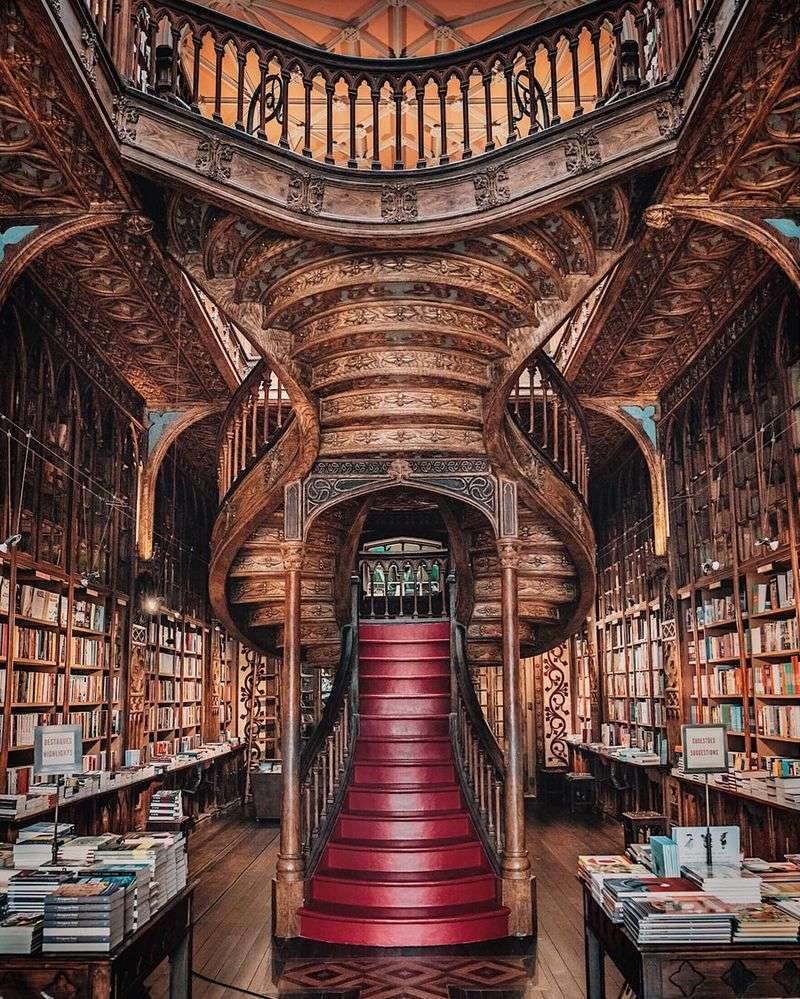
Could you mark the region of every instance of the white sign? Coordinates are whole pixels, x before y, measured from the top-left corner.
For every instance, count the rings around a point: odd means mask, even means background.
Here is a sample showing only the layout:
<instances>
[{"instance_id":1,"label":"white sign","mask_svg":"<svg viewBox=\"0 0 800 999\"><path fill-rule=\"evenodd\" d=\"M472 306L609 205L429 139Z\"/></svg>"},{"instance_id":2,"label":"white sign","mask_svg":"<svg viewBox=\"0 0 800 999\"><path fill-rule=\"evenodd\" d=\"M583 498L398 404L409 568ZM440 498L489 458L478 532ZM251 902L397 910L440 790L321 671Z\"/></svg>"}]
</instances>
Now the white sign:
<instances>
[{"instance_id":1,"label":"white sign","mask_svg":"<svg viewBox=\"0 0 800 999\"><path fill-rule=\"evenodd\" d=\"M55 725L53 726L39 726L34 729L34 773L55 775L80 773L82 769L82 728L78 725Z\"/></svg>"},{"instance_id":2,"label":"white sign","mask_svg":"<svg viewBox=\"0 0 800 999\"><path fill-rule=\"evenodd\" d=\"M728 772L729 767L728 763L726 729L724 725L682 725L683 769L687 774L703 774Z\"/></svg>"}]
</instances>

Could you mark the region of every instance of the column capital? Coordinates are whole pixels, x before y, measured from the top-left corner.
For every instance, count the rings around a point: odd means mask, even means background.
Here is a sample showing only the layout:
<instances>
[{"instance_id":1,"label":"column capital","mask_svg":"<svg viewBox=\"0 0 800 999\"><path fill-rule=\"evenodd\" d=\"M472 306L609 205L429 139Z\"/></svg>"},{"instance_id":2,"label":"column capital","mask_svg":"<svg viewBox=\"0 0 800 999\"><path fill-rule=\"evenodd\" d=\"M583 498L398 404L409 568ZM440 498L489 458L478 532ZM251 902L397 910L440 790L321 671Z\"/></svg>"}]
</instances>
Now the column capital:
<instances>
[{"instance_id":1,"label":"column capital","mask_svg":"<svg viewBox=\"0 0 800 999\"><path fill-rule=\"evenodd\" d=\"M281 544L281 551L284 567L286 571L301 570L303 563L304 547L302 541L286 541Z\"/></svg>"},{"instance_id":2,"label":"column capital","mask_svg":"<svg viewBox=\"0 0 800 999\"><path fill-rule=\"evenodd\" d=\"M520 547L520 542L518 538L501 538L497 540L497 550L500 563L503 568L507 568L518 569L519 565Z\"/></svg>"}]
</instances>

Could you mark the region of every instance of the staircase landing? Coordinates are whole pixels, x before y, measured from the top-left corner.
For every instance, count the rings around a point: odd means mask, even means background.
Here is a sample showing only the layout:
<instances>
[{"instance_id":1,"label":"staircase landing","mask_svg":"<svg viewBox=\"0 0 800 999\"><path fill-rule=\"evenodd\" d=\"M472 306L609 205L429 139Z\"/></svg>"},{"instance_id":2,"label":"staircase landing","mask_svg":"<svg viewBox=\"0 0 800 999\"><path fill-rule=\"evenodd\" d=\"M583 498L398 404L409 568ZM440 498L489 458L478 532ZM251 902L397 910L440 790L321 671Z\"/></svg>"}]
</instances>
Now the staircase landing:
<instances>
[{"instance_id":1,"label":"staircase landing","mask_svg":"<svg viewBox=\"0 0 800 999\"><path fill-rule=\"evenodd\" d=\"M359 644L360 731L356 745L353 777L339 818L312 881L309 901L300 912L300 937L329 943L382 947L411 947L453 945L501 938L508 935L508 909L499 904L500 885L474 829L459 788L449 731L450 689L449 625L446 621L361 625Z\"/></svg>"}]
</instances>

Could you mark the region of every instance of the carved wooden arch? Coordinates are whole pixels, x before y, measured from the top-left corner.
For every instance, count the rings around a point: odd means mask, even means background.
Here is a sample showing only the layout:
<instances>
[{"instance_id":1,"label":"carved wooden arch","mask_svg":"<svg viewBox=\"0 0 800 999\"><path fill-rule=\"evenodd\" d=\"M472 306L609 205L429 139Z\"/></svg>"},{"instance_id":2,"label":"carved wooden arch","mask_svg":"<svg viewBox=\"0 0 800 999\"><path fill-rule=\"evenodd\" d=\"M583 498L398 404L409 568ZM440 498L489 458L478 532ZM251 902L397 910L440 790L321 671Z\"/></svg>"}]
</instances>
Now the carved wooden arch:
<instances>
[{"instance_id":1,"label":"carved wooden arch","mask_svg":"<svg viewBox=\"0 0 800 999\"><path fill-rule=\"evenodd\" d=\"M660 204L650 206L644 213L645 223L653 229L667 229L676 218L686 218L700 221L737 233L753 243L773 260L791 280L796 289L800 292L800 231L797 239L782 237L779 231L764 220L781 214L782 210L774 205L757 208L750 206L739 207L714 205L710 203ZM784 213L793 214L788 208Z\"/></svg>"},{"instance_id":2,"label":"carved wooden arch","mask_svg":"<svg viewBox=\"0 0 800 999\"><path fill-rule=\"evenodd\" d=\"M490 524L496 538L502 535L501 520L509 520L509 513L501 513L501 483L492 471L487 460L480 458L412 458L406 459L325 459L318 462L303 482L286 489L286 535L305 539L314 520L323 512L346 500L390 490L399 486L460 501L478 510ZM516 522L516 509L512 516Z\"/></svg>"},{"instance_id":3,"label":"carved wooden arch","mask_svg":"<svg viewBox=\"0 0 800 999\"><path fill-rule=\"evenodd\" d=\"M669 533L669 521L666 482L666 472L664 459L640 422L622 409L618 401L600 398L581 397L581 403L583 407L599 413L615 421L625 428L635 441L645 460L649 473L653 511L654 541L654 553L659 556L666 555Z\"/></svg>"},{"instance_id":4,"label":"carved wooden arch","mask_svg":"<svg viewBox=\"0 0 800 999\"><path fill-rule=\"evenodd\" d=\"M224 409L224 403L209 404L196 405L182 412L164 431L142 467L139 490L139 525L137 541L137 549L141 559L148 560L152 558L153 544L156 489L158 474L169 449L187 429L206 417Z\"/></svg>"},{"instance_id":5,"label":"carved wooden arch","mask_svg":"<svg viewBox=\"0 0 800 999\"><path fill-rule=\"evenodd\" d=\"M56 222L36 222L31 231L16 243L7 247L0 268L0 307L4 302L14 283L27 267L49 250L59 246L75 236L85 232L119 222L123 216L118 212L105 212L71 216ZM10 223L5 225L4 232L13 227Z\"/></svg>"}]
</instances>

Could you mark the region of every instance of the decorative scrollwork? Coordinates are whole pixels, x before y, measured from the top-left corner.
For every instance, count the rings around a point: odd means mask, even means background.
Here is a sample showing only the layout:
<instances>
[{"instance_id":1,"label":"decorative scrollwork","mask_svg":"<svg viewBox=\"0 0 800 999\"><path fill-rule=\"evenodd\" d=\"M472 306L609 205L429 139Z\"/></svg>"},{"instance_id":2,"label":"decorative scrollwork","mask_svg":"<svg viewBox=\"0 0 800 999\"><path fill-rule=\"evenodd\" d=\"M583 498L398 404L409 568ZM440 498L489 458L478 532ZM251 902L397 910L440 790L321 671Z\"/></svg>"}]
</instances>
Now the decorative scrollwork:
<instances>
[{"instance_id":1,"label":"decorative scrollwork","mask_svg":"<svg viewBox=\"0 0 800 999\"><path fill-rule=\"evenodd\" d=\"M247 133L252 134L263 133L266 125L273 121L283 126L284 116L284 92L285 86L282 77L276 74L270 74L260 82L251 95L247 115Z\"/></svg>"},{"instance_id":2,"label":"decorative scrollwork","mask_svg":"<svg viewBox=\"0 0 800 999\"><path fill-rule=\"evenodd\" d=\"M534 77L532 86L531 76L528 70L523 69L515 74L513 86L516 109L513 119L515 125L527 118L531 121L531 131L535 132L539 130L548 128L550 123L546 98L543 89Z\"/></svg>"}]
</instances>

